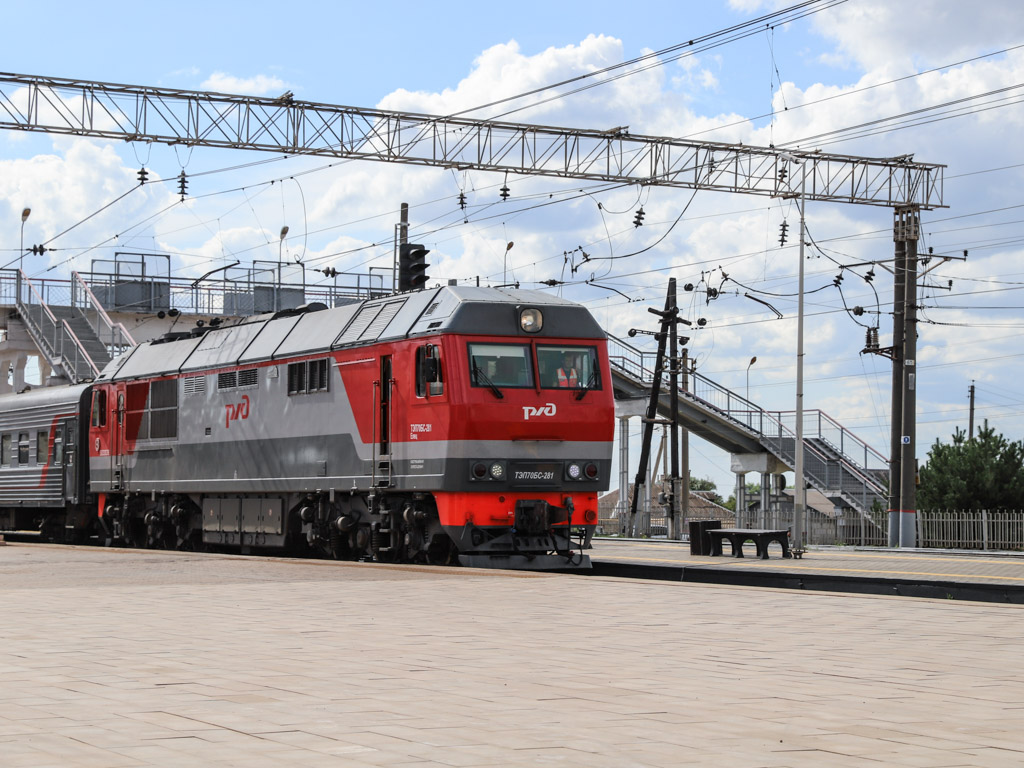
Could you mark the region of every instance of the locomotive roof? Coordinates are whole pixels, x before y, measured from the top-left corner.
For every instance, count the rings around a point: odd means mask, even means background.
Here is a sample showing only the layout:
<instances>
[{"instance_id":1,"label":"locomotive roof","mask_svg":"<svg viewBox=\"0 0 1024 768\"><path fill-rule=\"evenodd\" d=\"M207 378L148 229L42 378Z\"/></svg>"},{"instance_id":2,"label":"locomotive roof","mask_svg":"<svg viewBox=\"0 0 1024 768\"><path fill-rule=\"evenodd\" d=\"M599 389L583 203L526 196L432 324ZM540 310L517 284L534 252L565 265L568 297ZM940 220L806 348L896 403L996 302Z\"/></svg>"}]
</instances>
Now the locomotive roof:
<instances>
[{"instance_id":1,"label":"locomotive roof","mask_svg":"<svg viewBox=\"0 0 1024 768\"><path fill-rule=\"evenodd\" d=\"M326 309L291 310L248 318L233 324L176 334L138 346L110 363L97 380L122 380L203 370L293 357L347 347L428 334L457 332L461 333L515 335L520 334L517 308L537 307L545 313L544 327L537 335L576 338L604 338L604 333L587 309L573 302L541 291L461 286L443 286L432 289L388 296Z\"/></svg>"}]
</instances>

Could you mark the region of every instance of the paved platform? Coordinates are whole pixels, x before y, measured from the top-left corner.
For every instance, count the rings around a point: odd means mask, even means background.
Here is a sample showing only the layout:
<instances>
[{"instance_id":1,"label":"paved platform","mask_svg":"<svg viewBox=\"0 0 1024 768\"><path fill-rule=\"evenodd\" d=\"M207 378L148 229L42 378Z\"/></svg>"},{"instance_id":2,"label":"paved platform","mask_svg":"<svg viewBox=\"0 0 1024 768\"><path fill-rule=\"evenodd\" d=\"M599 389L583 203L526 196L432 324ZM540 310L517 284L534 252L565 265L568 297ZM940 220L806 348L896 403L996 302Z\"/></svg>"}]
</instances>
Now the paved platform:
<instances>
[{"instance_id":1,"label":"paved platform","mask_svg":"<svg viewBox=\"0 0 1024 768\"><path fill-rule=\"evenodd\" d=\"M588 577L11 544L0 549L0 766L54 766L539 766L927 766L1017 766L1024 762L1024 667L1019 660L1024 608L1009 605Z\"/></svg>"},{"instance_id":2,"label":"paved platform","mask_svg":"<svg viewBox=\"0 0 1024 768\"><path fill-rule=\"evenodd\" d=\"M1024 553L998 553L977 551L832 547L813 547L801 559L783 559L780 545L769 546L770 560L758 559L752 542L745 545L743 559L727 555L714 557L691 555L689 543L661 540L602 539L595 539L592 558L599 571L630 574L642 577L751 586L755 585L826 590L1024 603ZM613 565L630 567L614 569Z\"/></svg>"}]
</instances>

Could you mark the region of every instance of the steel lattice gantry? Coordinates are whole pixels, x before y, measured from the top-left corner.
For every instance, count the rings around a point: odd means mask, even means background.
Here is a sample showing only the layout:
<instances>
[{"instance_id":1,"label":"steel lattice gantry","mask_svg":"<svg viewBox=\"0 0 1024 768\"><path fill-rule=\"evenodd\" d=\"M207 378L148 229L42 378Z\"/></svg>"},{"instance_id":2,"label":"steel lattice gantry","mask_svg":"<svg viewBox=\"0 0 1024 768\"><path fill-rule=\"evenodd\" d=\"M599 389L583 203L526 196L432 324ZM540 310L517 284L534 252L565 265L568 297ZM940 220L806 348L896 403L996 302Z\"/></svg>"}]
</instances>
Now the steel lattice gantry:
<instances>
[{"instance_id":1,"label":"steel lattice gantry","mask_svg":"<svg viewBox=\"0 0 1024 768\"><path fill-rule=\"evenodd\" d=\"M874 158L655 137L629 134L624 128L607 131L561 128L347 107L294 100L289 93L275 99L0 73L0 129L15 129L105 138L397 162L420 165L753 194L777 197L798 194L802 178L804 199L903 208L930 209L942 206L944 166L914 162L912 156ZM804 166L798 173L779 173L794 160Z\"/></svg>"}]
</instances>

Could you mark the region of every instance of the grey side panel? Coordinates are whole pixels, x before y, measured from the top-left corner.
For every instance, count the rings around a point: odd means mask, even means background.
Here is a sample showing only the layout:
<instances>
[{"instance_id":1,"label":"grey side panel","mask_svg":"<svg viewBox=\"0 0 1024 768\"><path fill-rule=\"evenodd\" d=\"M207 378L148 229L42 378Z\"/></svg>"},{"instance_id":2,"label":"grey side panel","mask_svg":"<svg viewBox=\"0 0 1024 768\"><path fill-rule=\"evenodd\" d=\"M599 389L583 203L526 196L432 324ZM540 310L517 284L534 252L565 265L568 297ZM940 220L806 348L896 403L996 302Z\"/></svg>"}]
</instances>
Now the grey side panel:
<instances>
[{"instance_id":1,"label":"grey side panel","mask_svg":"<svg viewBox=\"0 0 1024 768\"><path fill-rule=\"evenodd\" d=\"M292 331L303 316L299 315L280 318L264 324L262 329L259 333L250 343L237 362L242 365L249 363L272 358L282 343Z\"/></svg>"},{"instance_id":2,"label":"grey side panel","mask_svg":"<svg viewBox=\"0 0 1024 768\"><path fill-rule=\"evenodd\" d=\"M291 332L275 351L273 355L275 359L327 351L330 347L331 343L342 331L363 304L350 304L330 310L308 313L302 316Z\"/></svg>"},{"instance_id":3,"label":"grey side panel","mask_svg":"<svg viewBox=\"0 0 1024 768\"><path fill-rule=\"evenodd\" d=\"M182 372L233 365L245 352L250 343L263 328L266 321L261 321L208 331L201 337L200 342L181 367Z\"/></svg>"},{"instance_id":4,"label":"grey side panel","mask_svg":"<svg viewBox=\"0 0 1024 768\"><path fill-rule=\"evenodd\" d=\"M147 344L136 347L131 356L110 379L114 381L164 375L177 372L202 340L198 337L163 343Z\"/></svg>"}]
</instances>

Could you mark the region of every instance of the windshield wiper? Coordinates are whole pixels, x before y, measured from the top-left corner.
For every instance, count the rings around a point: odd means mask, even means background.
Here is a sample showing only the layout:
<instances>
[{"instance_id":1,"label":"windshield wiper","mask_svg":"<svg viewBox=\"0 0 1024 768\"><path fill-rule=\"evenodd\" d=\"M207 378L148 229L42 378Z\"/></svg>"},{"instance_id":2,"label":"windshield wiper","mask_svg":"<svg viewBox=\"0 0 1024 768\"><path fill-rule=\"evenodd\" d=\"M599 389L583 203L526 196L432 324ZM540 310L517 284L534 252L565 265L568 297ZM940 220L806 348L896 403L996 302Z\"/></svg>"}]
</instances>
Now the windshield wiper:
<instances>
[{"instance_id":1,"label":"windshield wiper","mask_svg":"<svg viewBox=\"0 0 1024 768\"><path fill-rule=\"evenodd\" d=\"M477 364L475 356L473 358L473 375L475 379L479 381L482 380L490 389L495 396L499 399L503 399L504 397L503 393L487 376Z\"/></svg>"},{"instance_id":2,"label":"windshield wiper","mask_svg":"<svg viewBox=\"0 0 1024 768\"><path fill-rule=\"evenodd\" d=\"M575 399L578 401L582 400L590 389L596 385L597 381L597 376L596 371L593 371L590 376L586 385L580 386L576 392Z\"/></svg>"}]
</instances>

